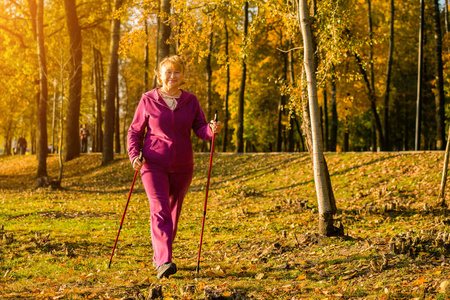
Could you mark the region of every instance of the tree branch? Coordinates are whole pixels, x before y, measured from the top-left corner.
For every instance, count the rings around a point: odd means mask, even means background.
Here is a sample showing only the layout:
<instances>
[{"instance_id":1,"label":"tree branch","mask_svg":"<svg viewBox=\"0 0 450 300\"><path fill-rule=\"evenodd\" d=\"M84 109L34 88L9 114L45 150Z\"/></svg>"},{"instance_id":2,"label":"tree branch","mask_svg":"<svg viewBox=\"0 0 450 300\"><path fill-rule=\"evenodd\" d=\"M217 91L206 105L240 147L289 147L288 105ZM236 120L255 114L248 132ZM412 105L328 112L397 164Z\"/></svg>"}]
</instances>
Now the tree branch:
<instances>
[{"instance_id":1,"label":"tree branch","mask_svg":"<svg viewBox=\"0 0 450 300\"><path fill-rule=\"evenodd\" d=\"M19 39L22 48L28 48L24 42L22 36L18 34L13 31L2 25L0 25L0 29L4 30L4 31L8 32Z\"/></svg>"}]
</instances>

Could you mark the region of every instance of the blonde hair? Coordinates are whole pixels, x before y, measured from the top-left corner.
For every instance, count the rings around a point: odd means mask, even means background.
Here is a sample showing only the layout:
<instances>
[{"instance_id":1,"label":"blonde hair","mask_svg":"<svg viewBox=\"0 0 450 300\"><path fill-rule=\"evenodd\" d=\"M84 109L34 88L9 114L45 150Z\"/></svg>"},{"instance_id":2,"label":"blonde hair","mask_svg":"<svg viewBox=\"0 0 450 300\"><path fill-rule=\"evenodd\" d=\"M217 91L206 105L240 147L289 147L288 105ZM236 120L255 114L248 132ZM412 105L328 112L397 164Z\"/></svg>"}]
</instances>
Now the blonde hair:
<instances>
[{"instance_id":1,"label":"blonde hair","mask_svg":"<svg viewBox=\"0 0 450 300\"><path fill-rule=\"evenodd\" d=\"M158 68L155 72L157 76L157 80L160 85L162 85L163 84L160 77L161 77L160 71L164 65L170 64L181 68L182 73L186 72L185 71L185 65L184 61L180 56L176 55L171 55L173 56L168 56L161 60L161 61L158 66ZM185 80L183 80L181 84L185 84Z\"/></svg>"}]
</instances>

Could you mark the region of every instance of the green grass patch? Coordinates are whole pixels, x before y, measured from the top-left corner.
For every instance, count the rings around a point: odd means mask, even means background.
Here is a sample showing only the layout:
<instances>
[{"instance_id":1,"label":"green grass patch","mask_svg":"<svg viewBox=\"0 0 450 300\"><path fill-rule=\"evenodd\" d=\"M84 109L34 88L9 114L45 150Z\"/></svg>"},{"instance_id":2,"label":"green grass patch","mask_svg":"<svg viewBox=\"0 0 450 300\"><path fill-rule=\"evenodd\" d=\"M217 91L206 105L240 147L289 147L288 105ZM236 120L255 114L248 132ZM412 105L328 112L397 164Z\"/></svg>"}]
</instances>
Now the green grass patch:
<instances>
[{"instance_id":1,"label":"green grass patch","mask_svg":"<svg viewBox=\"0 0 450 300\"><path fill-rule=\"evenodd\" d=\"M118 299L146 297L156 285L160 285L165 299L203 299L213 292L227 299L375 299L419 298L424 299L448 299L438 286L450 276L450 253L446 246L431 239L439 232L449 232L448 208L435 208L439 189L443 152L422 153L330 153L326 156L338 209L335 219L343 224L346 237L318 238L317 233L317 203L310 157L306 154L215 154L213 165L200 272L195 272L203 210L209 154L195 155L196 169L190 190L184 203L174 248L174 261L180 271L169 279L157 280L152 260L149 205L141 181L137 180L110 270L107 266L134 173L126 156L120 155L109 165L101 167L101 154L87 154L65 164L62 190L35 188L36 156L0 157L0 225L4 226L0 233L0 298L77 299ZM396 238L406 238L407 234L418 241L411 253L392 253L389 245ZM48 159L48 173L55 178L58 173L58 157L50 155Z\"/></svg>"}]
</instances>

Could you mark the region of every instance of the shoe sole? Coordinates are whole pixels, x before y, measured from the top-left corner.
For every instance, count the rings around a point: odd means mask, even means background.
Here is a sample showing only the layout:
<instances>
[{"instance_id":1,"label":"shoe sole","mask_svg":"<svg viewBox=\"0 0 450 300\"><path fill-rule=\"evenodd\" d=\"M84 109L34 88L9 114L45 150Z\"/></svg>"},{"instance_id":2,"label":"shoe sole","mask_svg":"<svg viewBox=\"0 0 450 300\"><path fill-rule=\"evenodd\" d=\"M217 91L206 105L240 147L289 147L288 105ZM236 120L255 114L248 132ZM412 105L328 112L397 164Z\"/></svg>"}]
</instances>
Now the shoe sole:
<instances>
[{"instance_id":1,"label":"shoe sole","mask_svg":"<svg viewBox=\"0 0 450 300\"><path fill-rule=\"evenodd\" d=\"M177 271L175 264L171 263L170 264L164 265L159 268L163 268L162 269L158 271L157 278L160 279L164 277L167 278L171 275L175 274Z\"/></svg>"}]
</instances>

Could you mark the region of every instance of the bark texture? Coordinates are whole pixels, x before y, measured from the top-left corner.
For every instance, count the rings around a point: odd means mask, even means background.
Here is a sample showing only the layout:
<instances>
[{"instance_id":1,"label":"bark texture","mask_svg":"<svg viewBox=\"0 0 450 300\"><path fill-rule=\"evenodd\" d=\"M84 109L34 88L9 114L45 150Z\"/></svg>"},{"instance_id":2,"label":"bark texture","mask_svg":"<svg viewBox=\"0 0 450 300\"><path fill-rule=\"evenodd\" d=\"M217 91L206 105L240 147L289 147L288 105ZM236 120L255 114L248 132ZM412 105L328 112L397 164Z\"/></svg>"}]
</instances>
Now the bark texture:
<instances>
[{"instance_id":1,"label":"bark texture","mask_svg":"<svg viewBox=\"0 0 450 300\"><path fill-rule=\"evenodd\" d=\"M80 152L79 123L81 97L82 87L82 36L77 13L75 0L64 0L66 15L66 19L69 33L70 45L70 60L71 62L70 71L69 94L67 112L65 142L65 158L64 156L65 161L69 161L79 156Z\"/></svg>"}]
</instances>

